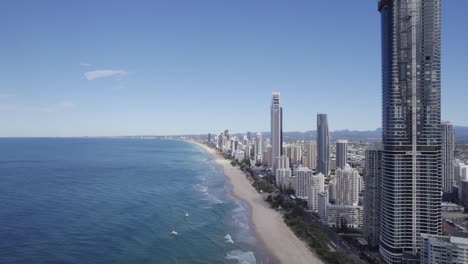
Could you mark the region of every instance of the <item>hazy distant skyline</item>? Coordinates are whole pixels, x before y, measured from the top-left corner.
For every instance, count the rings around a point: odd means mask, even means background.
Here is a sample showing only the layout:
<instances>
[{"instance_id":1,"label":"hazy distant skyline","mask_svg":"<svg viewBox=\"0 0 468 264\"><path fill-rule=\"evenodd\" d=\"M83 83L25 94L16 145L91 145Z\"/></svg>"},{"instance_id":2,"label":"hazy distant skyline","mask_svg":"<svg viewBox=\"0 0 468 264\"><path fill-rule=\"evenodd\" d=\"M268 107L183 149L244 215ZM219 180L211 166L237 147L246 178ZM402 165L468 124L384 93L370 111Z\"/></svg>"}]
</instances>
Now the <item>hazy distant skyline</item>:
<instances>
[{"instance_id":1,"label":"hazy distant skyline","mask_svg":"<svg viewBox=\"0 0 468 264\"><path fill-rule=\"evenodd\" d=\"M196 134L229 130L234 132L253 131L269 131L271 92L281 92L284 131L315 131L317 112L327 112L330 130L373 130L381 126L381 100L380 15L377 9L377 1L257 1L217 1L213 0L187 1L114 1L110 2L84 1L71 2L55 1L5 1L0 10L0 30L3 34L0 49L0 116L1 121L0 136L92 136ZM467 109L468 35L463 33L468 20L463 13L468 7L467 1L442 1L442 118L458 126L468 126Z\"/></svg>"}]
</instances>

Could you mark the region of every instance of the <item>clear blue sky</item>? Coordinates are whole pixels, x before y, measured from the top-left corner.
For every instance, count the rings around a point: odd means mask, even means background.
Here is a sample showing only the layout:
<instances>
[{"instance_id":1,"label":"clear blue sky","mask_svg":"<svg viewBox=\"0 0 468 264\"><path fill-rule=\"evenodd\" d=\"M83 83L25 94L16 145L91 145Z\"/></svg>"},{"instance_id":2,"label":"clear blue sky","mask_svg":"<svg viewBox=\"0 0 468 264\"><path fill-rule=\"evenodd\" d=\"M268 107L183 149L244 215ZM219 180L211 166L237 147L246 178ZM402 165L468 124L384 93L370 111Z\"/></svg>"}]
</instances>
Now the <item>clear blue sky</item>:
<instances>
[{"instance_id":1,"label":"clear blue sky","mask_svg":"<svg viewBox=\"0 0 468 264\"><path fill-rule=\"evenodd\" d=\"M171 134L217 132L227 128L234 132L255 131L269 131L269 112L271 91L281 91L285 131L315 130L317 112L328 112L331 129L367 130L381 127L380 20L376 1L312 1L308 0L288 1L219 0L115 1L16 1L2 1L0 8L0 136L81 136L151 134ZM443 73L443 117L458 125L468 125L468 49L467 18L468 1L443 1Z\"/></svg>"}]
</instances>

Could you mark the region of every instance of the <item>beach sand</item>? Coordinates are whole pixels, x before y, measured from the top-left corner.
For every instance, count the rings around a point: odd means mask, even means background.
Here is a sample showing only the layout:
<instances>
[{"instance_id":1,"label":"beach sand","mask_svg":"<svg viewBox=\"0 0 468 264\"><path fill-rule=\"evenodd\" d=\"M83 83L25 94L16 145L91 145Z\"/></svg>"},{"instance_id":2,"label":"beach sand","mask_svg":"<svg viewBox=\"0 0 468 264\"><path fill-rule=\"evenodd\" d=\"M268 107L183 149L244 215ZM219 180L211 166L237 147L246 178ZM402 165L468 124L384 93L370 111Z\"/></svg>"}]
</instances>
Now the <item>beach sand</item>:
<instances>
[{"instance_id":1,"label":"beach sand","mask_svg":"<svg viewBox=\"0 0 468 264\"><path fill-rule=\"evenodd\" d=\"M224 174L233 187L232 191L234 196L246 202L249 206L251 210L251 219L254 230L257 236L264 244L268 251L272 254L275 259L281 263L309 263L323 263L314 253L310 251L306 244L296 236L284 222L282 215L274 210L263 200L261 196L253 187L245 175L238 167L234 167L215 150L198 142L193 142L196 144L212 155L213 155L217 163L223 166L224 170Z\"/></svg>"}]
</instances>

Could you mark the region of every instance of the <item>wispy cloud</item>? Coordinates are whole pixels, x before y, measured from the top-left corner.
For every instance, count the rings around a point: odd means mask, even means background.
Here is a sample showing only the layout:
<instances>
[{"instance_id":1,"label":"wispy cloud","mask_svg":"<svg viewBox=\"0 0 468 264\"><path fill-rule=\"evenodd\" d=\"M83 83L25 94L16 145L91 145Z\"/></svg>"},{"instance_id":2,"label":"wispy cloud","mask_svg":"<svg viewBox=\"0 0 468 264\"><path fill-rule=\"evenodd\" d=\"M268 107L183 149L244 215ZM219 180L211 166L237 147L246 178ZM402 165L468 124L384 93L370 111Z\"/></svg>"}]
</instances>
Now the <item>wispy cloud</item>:
<instances>
[{"instance_id":1,"label":"wispy cloud","mask_svg":"<svg viewBox=\"0 0 468 264\"><path fill-rule=\"evenodd\" d=\"M127 71L123 70L95 70L93 71L89 71L84 73L85 78L88 80L92 80L100 78L109 77L119 75L126 75L127 73Z\"/></svg>"},{"instance_id":2,"label":"wispy cloud","mask_svg":"<svg viewBox=\"0 0 468 264\"><path fill-rule=\"evenodd\" d=\"M14 94L4 93L0 93L0 99L6 99L15 97L15 96Z\"/></svg>"},{"instance_id":3,"label":"wispy cloud","mask_svg":"<svg viewBox=\"0 0 468 264\"><path fill-rule=\"evenodd\" d=\"M91 67L92 65L92 64L84 62L82 62L81 61L80 66L85 67Z\"/></svg>"},{"instance_id":4,"label":"wispy cloud","mask_svg":"<svg viewBox=\"0 0 468 264\"><path fill-rule=\"evenodd\" d=\"M53 112L57 112L68 109L76 107L76 104L71 101L62 101L60 102L47 107L43 107L42 110L46 112L52 113Z\"/></svg>"}]
</instances>

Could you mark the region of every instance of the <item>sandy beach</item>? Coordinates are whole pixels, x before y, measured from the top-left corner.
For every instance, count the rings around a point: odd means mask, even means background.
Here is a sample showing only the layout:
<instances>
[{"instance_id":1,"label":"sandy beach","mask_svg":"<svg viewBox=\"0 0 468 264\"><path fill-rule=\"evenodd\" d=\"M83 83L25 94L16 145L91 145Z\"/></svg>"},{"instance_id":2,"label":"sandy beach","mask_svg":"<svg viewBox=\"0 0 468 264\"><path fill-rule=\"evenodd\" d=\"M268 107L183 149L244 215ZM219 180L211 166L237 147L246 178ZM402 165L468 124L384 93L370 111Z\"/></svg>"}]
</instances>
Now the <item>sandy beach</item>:
<instances>
[{"instance_id":1,"label":"sandy beach","mask_svg":"<svg viewBox=\"0 0 468 264\"><path fill-rule=\"evenodd\" d=\"M213 149L206 146L200 143L193 142L215 157L216 162L224 167L224 174L233 187L233 195L247 203L251 209L252 224L257 236L265 245L268 251L281 263L323 263L314 253L310 251L305 243L295 236L295 235L284 222L281 214L271 209L269 205L263 200L261 196L253 187L245 175L238 167L234 167Z\"/></svg>"}]
</instances>

